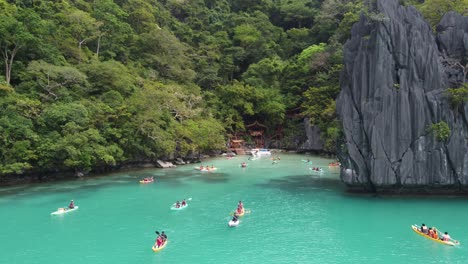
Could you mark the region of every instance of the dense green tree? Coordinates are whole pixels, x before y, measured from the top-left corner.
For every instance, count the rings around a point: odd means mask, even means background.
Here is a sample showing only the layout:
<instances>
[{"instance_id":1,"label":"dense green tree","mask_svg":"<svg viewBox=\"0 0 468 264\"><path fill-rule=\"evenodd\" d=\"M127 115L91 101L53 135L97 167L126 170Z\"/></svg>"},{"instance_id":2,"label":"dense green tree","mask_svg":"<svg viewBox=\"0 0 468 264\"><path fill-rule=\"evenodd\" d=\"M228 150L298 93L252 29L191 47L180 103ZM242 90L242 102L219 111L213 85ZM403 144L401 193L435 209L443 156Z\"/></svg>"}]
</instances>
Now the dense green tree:
<instances>
[{"instance_id":1,"label":"dense green tree","mask_svg":"<svg viewBox=\"0 0 468 264\"><path fill-rule=\"evenodd\" d=\"M283 128L285 139L297 138L302 117L309 117L311 124L320 127L326 150L333 151L342 133L335 112L335 99L339 92L339 76L342 66L342 46L349 36L351 27L362 14L368 14L364 2L356 0L218 0L114 0L62 0L58 1L0 0L0 53L2 57L2 68L0 72L0 176L21 173L31 170L40 172L66 170L84 173L99 167L110 167L127 162L141 162L176 155L197 154L214 150L225 150L225 134L242 134L246 124L257 120L267 125L272 136L278 128ZM402 4L415 4L433 26L448 9L466 13L467 0L400 0ZM466 102L466 87L448 90L452 104L456 110Z\"/></svg>"},{"instance_id":2,"label":"dense green tree","mask_svg":"<svg viewBox=\"0 0 468 264\"><path fill-rule=\"evenodd\" d=\"M113 0L100 0L98 1L93 1L93 10L91 14L97 21L98 29L96 32L97 41L95 47L95 53L98 58L101 53L106 59L116 59L122 61L127 61L129 54L127 47L132 41L132 27L126 22L128 15L121 7L115 4Z\"/></svg>"},{"instance_id":3,"label":"dense green tree","mask_svg":"<svg viewBox=\"0 0 468 264\"><path fill-rule=\"evenodd\" d=\"M418 6L420 9L425 19L434 27L439 23L441 19L444 14L451 10L456 11L461 14L467 15L468 11L467 7L468 5L468 0L426 0Z\"/></svg>"},{"instance_id":4,"label":"dense green tree","mask_svg":"<svg viewBox=\"0 0 468 264\"><path fill-rule=\"evenodd\" d=\"M0 53L4 62L5 81L9 85L11 80L12 74L12 70L15 59L21 49L25 49L29 44L35 40L33 35L29 32L22 21L18 21L14 16L7 14L0 14Z\"/></svg>"},{"instance_id":5,"label":"dense green tree","mask_svg":"<svg viewBox=\"0 0 468 264\"><path fill-rule=\"evenodd\" d=\"M102 62L98 61L94 61L89 64L81 65L80 68L87 76L91 86L88 90L88 93L93 95L100 94L104 93L110 90L114 90L117 91L123 95L126 96L130 95L136 87L136 78L132 74L129 69L119 62L112 60Z\"/></svg>"},{"instance_id":6,"label":"dense green tree","mask_svg":"<svg viewBox=\"0 0 468 264\"><path fill-rule=\"evenodd\" d=\"M67 100L69 101L85 94L84 91L89 86L87 82L87 76L74 67L66 66L58 66L42 61L32 61L21 75L21 83L18 87L18 91L24 92L28 92L31 94L37 94L45 100Z\"/></svg>"}]
</instances>

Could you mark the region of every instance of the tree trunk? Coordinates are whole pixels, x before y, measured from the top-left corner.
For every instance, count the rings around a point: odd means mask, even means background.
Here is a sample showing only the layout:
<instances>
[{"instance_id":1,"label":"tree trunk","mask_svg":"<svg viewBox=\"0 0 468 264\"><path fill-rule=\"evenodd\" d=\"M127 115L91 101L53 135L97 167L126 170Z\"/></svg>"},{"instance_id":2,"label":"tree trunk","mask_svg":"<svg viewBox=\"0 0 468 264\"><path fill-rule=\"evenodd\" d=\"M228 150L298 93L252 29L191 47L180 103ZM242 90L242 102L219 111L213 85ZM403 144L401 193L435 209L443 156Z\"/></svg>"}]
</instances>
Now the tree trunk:
<instances>
[{"instance_id":1,"label":"tree trunk","mask_svg":"<svg viewBox=\"0 0 468 264\"><path fill-rule=\"evenodd\" d=\"M96 53L96 57L98 60L100 49L100 44L102 36L102 34L100 34L98 38L97 48Z\"/></svg>"},{"instance_id":2,"label":"tree trunk","mask_svg":"<svg viewBox=\"0 0 468 264\"><path fill-rule=\"evenodd\" d=\"M20 47L19 45L15 45L11 52L10 52L5 48L2 53L4 59L5 67L5 75L6 83L9 85L11 81L11 77L12 65L14 61L14 58L18 51Z\"/></svg>"}]
</instances>

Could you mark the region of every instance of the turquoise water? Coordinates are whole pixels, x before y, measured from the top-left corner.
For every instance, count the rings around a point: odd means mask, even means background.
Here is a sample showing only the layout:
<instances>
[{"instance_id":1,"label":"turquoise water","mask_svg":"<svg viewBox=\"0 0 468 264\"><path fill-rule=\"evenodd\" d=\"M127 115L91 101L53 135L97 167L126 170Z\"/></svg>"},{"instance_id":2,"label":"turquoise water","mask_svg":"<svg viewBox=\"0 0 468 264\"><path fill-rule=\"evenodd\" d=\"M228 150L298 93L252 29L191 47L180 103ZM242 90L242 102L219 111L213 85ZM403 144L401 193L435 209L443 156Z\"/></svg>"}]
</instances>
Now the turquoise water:
<instances>
[{"instance_id":1,"label":"turquoise water","mask_svg":"<svg viewBox=\"0 0 468 264\"><path fill-rule=\"evenodd\" d=\"M180 166L175 169L153 169L123 172L103 177L0 189L0 263L103 263L362 263L468 263L468 233L466 229L468 214L468 199L458 197L379 197L347 194L339 179L338 171L327 167L329 160L292 154L282 154L280 163L274 164L267 158L248 162L248 168L240 168L239 163L248 160L246 156L231 159L219 158L207 162L219 168L215 173L195 171L192 165ZM454 248L430 241L416 234L410 229L410 225L424 223L450 232L452 237L461 241L461 247ZM234 210L240 198L251 212L243 217L237 228L228 228L229 213ZM156 254L150 249L155 239L155 230L167 232L169 240L167 247ZM72 198L80 209L61 216L50 216L57 207L66 206ZM170 211L172 202L190 197L189 207L180 211ZM311 158L314 166L325 167L324 173L312 173L301 159ZM152 175L156 176L156 183L139 185L138 179Z\"/></svg>"}]
</instances>

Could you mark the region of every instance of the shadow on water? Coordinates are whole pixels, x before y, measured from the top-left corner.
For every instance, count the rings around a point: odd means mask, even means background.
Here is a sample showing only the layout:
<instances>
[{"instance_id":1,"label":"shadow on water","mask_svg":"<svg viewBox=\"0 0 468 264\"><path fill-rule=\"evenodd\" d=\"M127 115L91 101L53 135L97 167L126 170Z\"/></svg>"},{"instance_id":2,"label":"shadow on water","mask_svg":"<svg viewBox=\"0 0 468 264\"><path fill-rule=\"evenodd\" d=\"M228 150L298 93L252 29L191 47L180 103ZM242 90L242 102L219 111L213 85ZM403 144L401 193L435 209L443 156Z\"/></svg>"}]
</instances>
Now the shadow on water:
<instances>
[{"instance_id":1,"label":"shadow on water","mask_svg":"<svg viewBox=\"0 0 468 264\"><path fill-rule=\"evenodd\" d=\"M184 181L188 179L209 183L226 183L229 179L228 175L224 173L203 173L201 174L190 171L160 170L149 169L145 170L125 172L129 174L116 173L98 176L94 177L90 177L45 183L35 183L18 186L3 188L0 192L0 197L14 196L17 198L26 198L41 194L62 194L79 192L81 196L86 196L87 194L94 193L99 190L108 187L119 185L140 184L138 181L146 177L155 177L155 184L161 181L173 187L182 186L188 184Z\"/></svg>"},{"instance_id":2,"label":"shadow on water","mask_svg":"<svg viewBox=\"0 0 468 264\"><path fill-rule=\"evenodd\" d=\"M268 188L275 188L291 192L296 192L301 191L306 192L319 189L324 190L334 191L344 193L345 191L345 187L342 182L338 179L323 177L316 175L291 175L280 178L274 179L269 180L267 183L257 184L257 186Z\"/></svg>"},{"instance_id":3,"label":"shadow on water","mask_svg":"<svg viewBox=\"0 0 468 264\"><path fill-rule=\"evenodd\" d=\"M222 173L204 173L199 176L201 177L194 178L195 180L200 181L206 183L217 183L215 184L221 183L225 183L229 181L229 179L228 174Z\"/></svg>"}]
</instances>

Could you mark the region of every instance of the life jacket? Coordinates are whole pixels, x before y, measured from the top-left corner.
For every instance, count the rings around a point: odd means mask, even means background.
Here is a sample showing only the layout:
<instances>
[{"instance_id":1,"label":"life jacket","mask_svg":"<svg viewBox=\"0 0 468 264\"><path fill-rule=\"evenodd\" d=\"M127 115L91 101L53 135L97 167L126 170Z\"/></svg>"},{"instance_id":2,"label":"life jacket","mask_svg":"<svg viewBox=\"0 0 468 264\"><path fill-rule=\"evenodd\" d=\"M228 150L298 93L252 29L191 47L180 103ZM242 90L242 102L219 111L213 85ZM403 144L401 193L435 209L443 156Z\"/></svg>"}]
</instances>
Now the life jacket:
<instances>
[{"instance_id":1,"label":"life jacket","mask_svg":"<svg viewBox=\"0 0 468 264\"><path fill-rule=\"evenodd\" d=\"M156 241L158 247L160 247L163 242L163 238L162 240L161 236L159 236Z\"/></svg>"}]
</instances>

